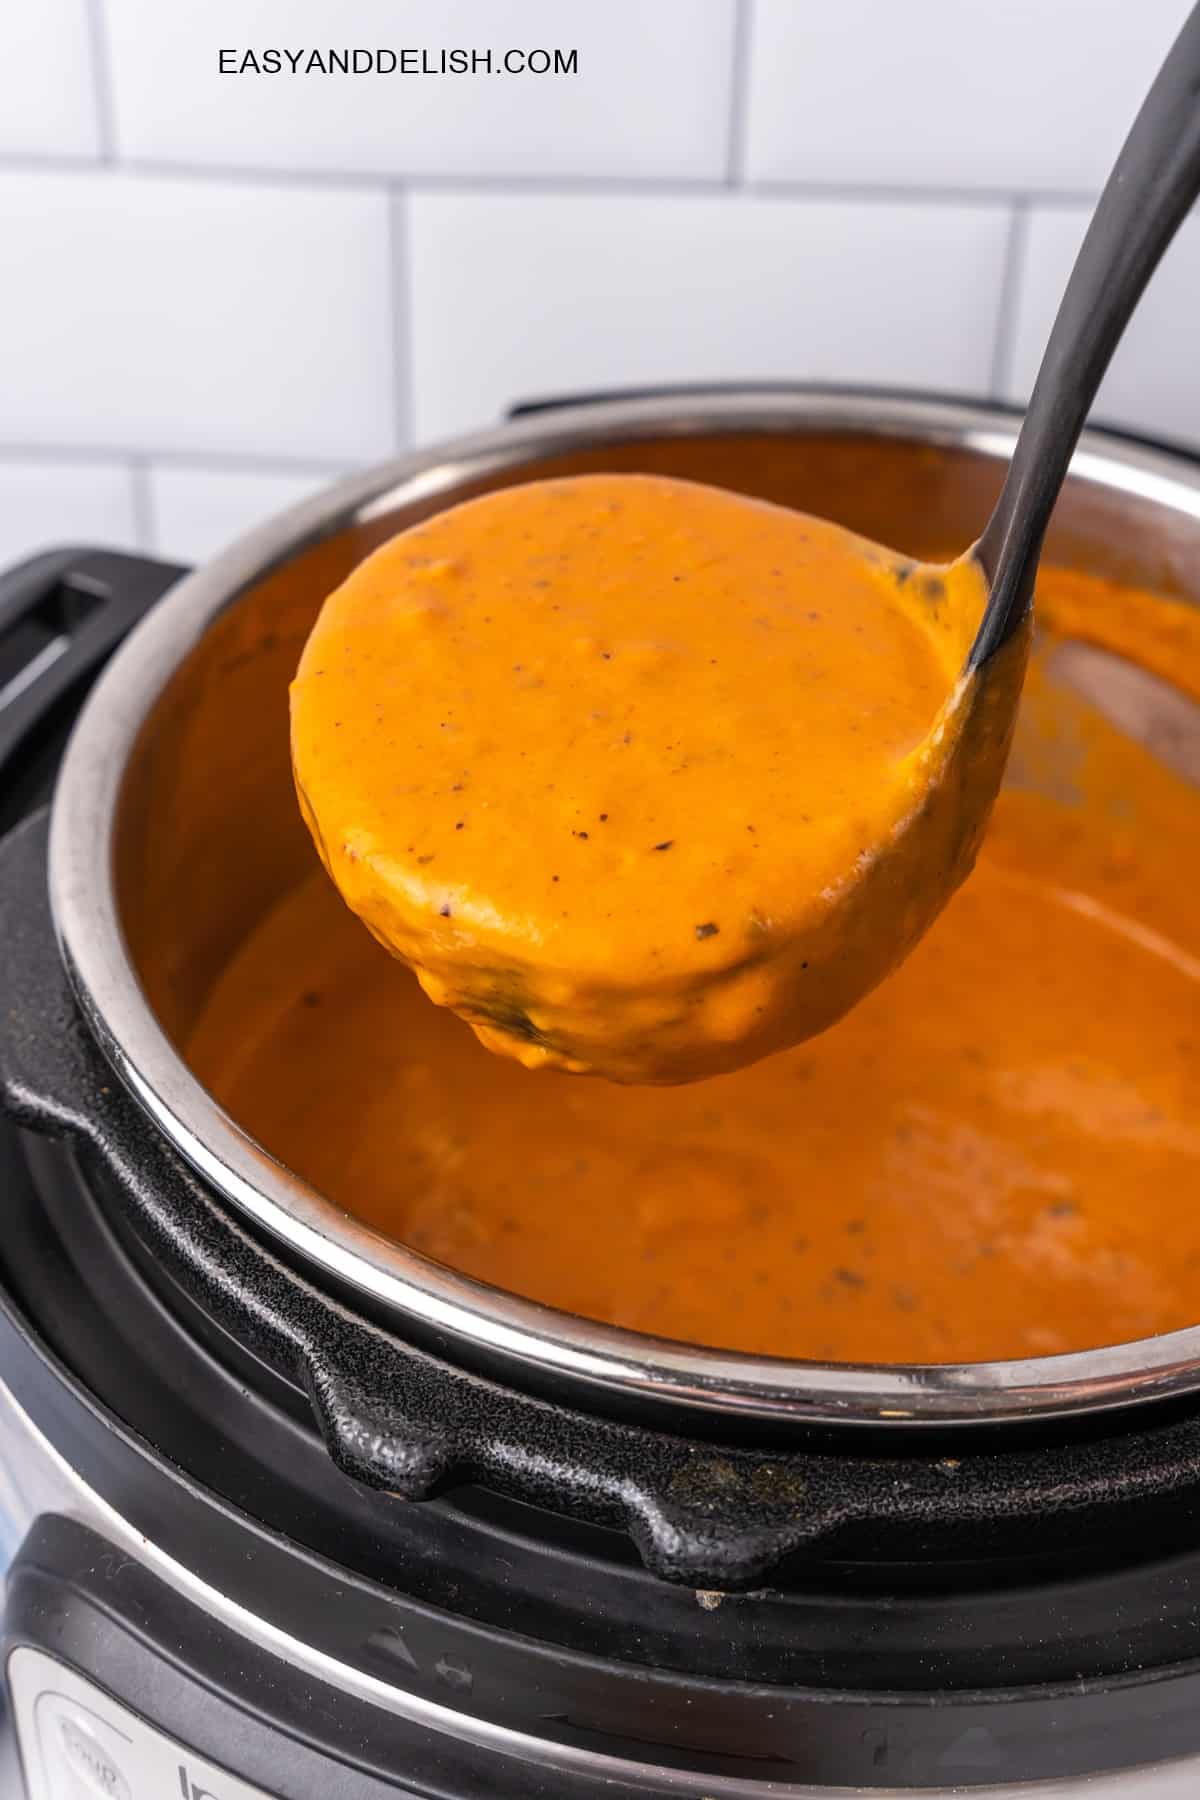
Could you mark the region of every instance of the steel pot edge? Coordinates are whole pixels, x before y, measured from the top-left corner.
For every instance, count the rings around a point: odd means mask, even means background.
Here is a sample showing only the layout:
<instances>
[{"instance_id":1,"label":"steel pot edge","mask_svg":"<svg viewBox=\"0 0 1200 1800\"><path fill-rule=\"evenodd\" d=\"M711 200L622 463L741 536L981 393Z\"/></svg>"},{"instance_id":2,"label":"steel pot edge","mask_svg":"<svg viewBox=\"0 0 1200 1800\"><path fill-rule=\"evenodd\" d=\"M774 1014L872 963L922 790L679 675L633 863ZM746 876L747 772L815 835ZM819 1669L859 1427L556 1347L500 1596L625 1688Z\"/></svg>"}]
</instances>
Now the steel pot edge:
<instances>
[{"instance_id":1,"label":"steel pot edge","mask_svg":"<svg viewBox=\"0 0 1200 1800\"><path fill-rule=\"evenodd\" d=\"M1006 458L1017 435L1013 414L1003 407L864 390L785 388L685 392L533 412L503 427L403 457L346 479L255 530L177 586L136 629L97 682L76 724L60 773L53 806L49 855L50 900L62 952L81 1010L118 1074L157 1126L219 1193L304 1260L383 1307L399 1327L433 1332L494 1367L556 1380L731 1420L905 1428L995 1424L1100 1411L1200 1390L1200 1325L1136 1342L1044 1358L957 1365L825 1364L728 1352L660 1339L557 1311L448 1269L358 1223L267 1154L209 1097L162 1029L142 993L121 928L113 876L114 835L124 770L145 718L182 660L237 595L300 550L395 503L449 493L464 482L552 454L675 434L839 430L911 438ZM1079 477L1200 520L1200 465L1178 452L1094 430L1084 434L1072 470Z\"/></svg>"}]
</instances>

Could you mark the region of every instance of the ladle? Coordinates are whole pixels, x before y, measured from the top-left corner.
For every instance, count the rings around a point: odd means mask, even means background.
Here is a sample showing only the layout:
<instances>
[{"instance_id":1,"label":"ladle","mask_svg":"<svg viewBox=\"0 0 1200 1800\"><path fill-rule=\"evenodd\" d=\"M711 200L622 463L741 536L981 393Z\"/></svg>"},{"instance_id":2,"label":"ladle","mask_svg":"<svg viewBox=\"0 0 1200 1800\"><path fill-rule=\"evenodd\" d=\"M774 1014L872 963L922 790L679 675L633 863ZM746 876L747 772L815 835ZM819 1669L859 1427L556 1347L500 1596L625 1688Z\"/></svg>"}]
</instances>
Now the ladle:
<instances>
[{"instance_id":1,"label":"ladle","mask_svg":"<svg viewBox=\"0 0 1200 1800\"><path fill-rule=\"evenodd\" d=\"M1195 7L1149 92L1100 199L1056 319L1001 496L978 542L949 566L916 565L831 525L715 490L668 491L645 477L618 477L624 488L550 482L486 496L416 527L371 557L326 604L293 684L293 759L303 811L342 896L388 948L414 967L428 995L466 1017L486 1044L524 1061L635 1082L679 1083L729 1071L827 1029L877 985L915 946L971 869L1007 760L1024 673L1034 579L1047 524L1089 407L1138 297L1200 188L1200 6ZM934 652L938 675L915 741L881 727L915 678L875 605L881 583ZM694 595L711 569L732 655L716 657ZM787 573L812 584L811 598L770 598ZM818 643L861 631L833 661L831 679ZM670 544L673 573L643 562L647 545ZM630 683L614 690L599 658ZM512 750L496 771L495 743Z\"/></svg>"},{"instance_id":2,"label":"ladle","mask_svg":"<svg viewBox=\"0 0 1200 1800\"><path fill-rule=\"evenodd\" d=\"M1029 609L1043 538L1080 432L1111 359L1145 287L1200 190L1200 4L1190 14L1139 111L1102 194L1074 266L1045 351L1001 495L973 553L988 580L988 604L969 658L969 668L980 670L1012 634Z\"/></svg>"}]
</instances>

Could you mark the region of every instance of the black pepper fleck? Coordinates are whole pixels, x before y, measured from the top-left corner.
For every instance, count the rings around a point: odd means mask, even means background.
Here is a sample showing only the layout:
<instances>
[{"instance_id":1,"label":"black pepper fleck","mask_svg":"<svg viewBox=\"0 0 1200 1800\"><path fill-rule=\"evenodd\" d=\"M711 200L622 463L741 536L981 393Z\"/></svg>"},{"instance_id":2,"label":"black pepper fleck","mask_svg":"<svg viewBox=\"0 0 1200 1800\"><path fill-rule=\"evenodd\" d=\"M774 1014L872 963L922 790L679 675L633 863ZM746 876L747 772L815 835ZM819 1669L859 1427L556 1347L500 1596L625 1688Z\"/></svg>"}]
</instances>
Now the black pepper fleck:
<instances>
[{"instance_id":1,"label":"black pepper fleck","mask_svg":"<svg viewBox=\"0 0 1200 1800\"><path fill-rule=\"evenodd\" d=\"M695 935L698 940L703 940L718 934L719 926L713 922L706 922L695 926Z\"/></svg>"},{"instance_id":2,"label":"black pepper fleck","mask_svg":"<svg viewBox=\"0 0 1200 1800\"><path fill-rule=\"evenodd\" d=\"M673 847L674 840L665 840L658 843L653 846L654 851L659 852L664 852Z\"/></svg>"}]
</instances>

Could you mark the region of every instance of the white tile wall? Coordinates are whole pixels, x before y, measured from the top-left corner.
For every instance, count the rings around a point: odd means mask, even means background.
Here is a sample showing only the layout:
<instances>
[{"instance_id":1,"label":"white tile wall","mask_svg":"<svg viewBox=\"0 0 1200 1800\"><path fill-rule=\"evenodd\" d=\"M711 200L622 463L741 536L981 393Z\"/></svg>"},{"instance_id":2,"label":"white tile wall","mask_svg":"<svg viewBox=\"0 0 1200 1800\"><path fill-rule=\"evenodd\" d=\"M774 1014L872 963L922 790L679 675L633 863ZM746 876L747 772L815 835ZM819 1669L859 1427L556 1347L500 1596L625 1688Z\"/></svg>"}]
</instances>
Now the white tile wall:
<instances>
[{"instance_id":1,"label":"white tile wall","mask_svg":"<svg viewBox=\"0 0 1200 1800\"><path fill-rule=\"evenodd\" d=\"M979 390L988 386L1008 229L1004 209L753 198L454 194L438 192L412 198L409 243L413 274L412 352L416 427L423 438L462 429L517 399L558 389L711 378L838 378Z\"/></svg>"},{"instance_id":2,"label":"white tile wall","mask_svg":"<svg viewBox=\"0 0 1200 1800\"><path fill-rule=\"evenodd\" d=\"M50 536L135 540L178 557L200 556L338 467L387 455L408 440L487 424L515 397L589 385L779 375L1024 393L1091 199L1189 0L682 0L226 0L0 0L0 557ZM1164 265L1104 392L1100 412L1138 428L1199 443L1200 221ZM220 48L577 49L578 75L219 75Z\"/></svg>"},{"instance_id":3,"label":"white tile wall","mask_svg":"<svg viewBox=\"0 0 1200 1800\"><path fill-rule=\"evenodd\" d=\"M0 453L0 567L53 547L69 544L124 548L139 541L133 479L128 466L68 458L14 457Z\"/></svg>"},{"instance_id":4,"label":"white tile wall","mask_svg":"<svg viewBox=\"0 0 1200 1800\"><path fill-rule=\"evenodd\" d=\"M382 195L104 173L0 172L0 288L4 313L0 352L3 429L24 442L339 458L387 454L396 438L387 205Z\"/></svg>"},{"instance_id":5,"label":"white tile wall","mask_svg":"<svg viewBox=\"0 0 1200 1800\"><path fill-rule=\"evenodd\" d=\"M287 472L152 464L147 474L149 501L149 548L160 554L192 563L211 556L240 535L304 499L334 479L331 471Z\"/></svg>"},{"instance_id":6,"label":"white tile wall","mask_svg":"<svg viewBox=\"0 0 1200 1800\"><path fill-rule=\"evenodd\" d=\"M101 146L97 112L97 85L94 78L88 0L4 0L0 10L0 153L44 153L59 156L95 156Z\"/></svg>"},{"instance_id":7,"label":"white tile wall","mask_svg":"<svg viewBox=\"0 0 1200 1800\"><path fill-rule=\"evenodd\" d=\"M1200 214L1188 219L1156 272L1112 364L1094 405L1096 419L1129 428L1146 428L1200 447ZM1074 259L1085 233L1091 211L1085 208L1039 208L1030 218L1007 377L1007 391L1014 400L1027 400Z\"/></svg>"},{"instance_id":8,"label":"white tile wall","mask_svg":"<svg viewBox=\"0 0 1200 1800\"><path fill-rule=\"evenodd\" d=\"M108 0L120 150L132 157L290 169L376 171L399 175L720 178L726 170L735 0L604 0L604 4L563 6L559 0L356 0L339 13L329 0L219 0L183 7L160 0ZM547 49L578 50L577 75L363 73L343 80L316 73L245 76L220 73L218 49L327 47L331 44L430 52L461 47L494 53Z\"/></svg>"},{"instance_id":9,"label":"white tile wall","mask_svg":"<svg viewBox=\"0 0 1200 1800\"><path fill-rule=\"evenodd\" d=\"M1188 0L1029 0L759 0L752 0L746 173L750 178L1012 190L1095 190L1102 186L1139 103L1192 5Z\"/></svg>"}]
</instances>

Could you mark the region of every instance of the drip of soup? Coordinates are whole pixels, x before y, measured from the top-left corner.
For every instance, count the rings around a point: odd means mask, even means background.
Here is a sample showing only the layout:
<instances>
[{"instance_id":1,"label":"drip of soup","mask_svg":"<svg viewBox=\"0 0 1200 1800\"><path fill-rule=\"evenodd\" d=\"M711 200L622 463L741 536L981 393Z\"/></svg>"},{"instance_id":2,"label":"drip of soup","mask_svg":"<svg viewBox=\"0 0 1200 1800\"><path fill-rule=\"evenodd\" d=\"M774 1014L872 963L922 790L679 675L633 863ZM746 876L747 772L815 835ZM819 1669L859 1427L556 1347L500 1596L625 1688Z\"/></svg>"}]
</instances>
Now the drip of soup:
<instances>
[{"instance_id":1,"label":"drip of soup","mask_svg":"<svg viewBox=\"0 0 1200 1800\"><path fill-rule=\"evenodd\" d=\"M224 972L188 1047L193 1066L230 1113L273 1154L369 1225L477 1278L586 1316L709 1345L823 1360L968 1361L1068 1351L1182 1327L1200 1319L1200 923L1196 787L1059 681L1055 629L1123 645L1195 692L1200 684L1200 613L1054 569L1039 586L1039 615L1051 627L1031 666L1008 778L973 874L902 968L823 1036L734 1073L679 1087L625 1087L548 1072L537 1079L485 1050L455 1016L428 1006L413 975L363 931L319 868L256 929Z\"/></svg>"},{"instance_id":2,"label":"drip of soup","mask_svg":"<svg viewBox=\"0 0 1200 1800\"><path fill-rule=\"evenodd\" d=\"M831 523L717 488L645 474L550 480L501 490L438 514L379 548L328 600L306 646L292 692L293 765L304 814L338 891L382 943L414 968L427 996L465 1016L483 1043L530 1066L598 1073L620 1082L677 1083L735 1068L826 1029L908 953L968 871L1003 767L1024 659L1023 637L977 681L960 677L986 599L982 573L969 558L938 570L911 564Z\"/></svg>"}]
</instances>

